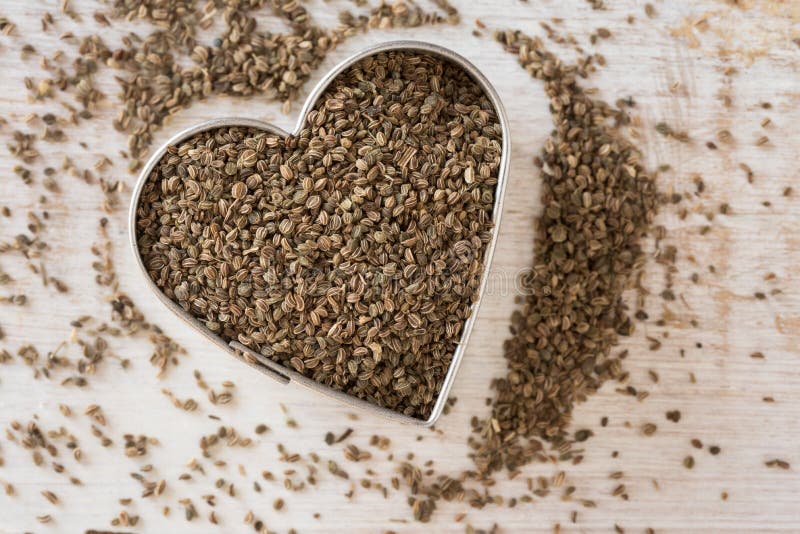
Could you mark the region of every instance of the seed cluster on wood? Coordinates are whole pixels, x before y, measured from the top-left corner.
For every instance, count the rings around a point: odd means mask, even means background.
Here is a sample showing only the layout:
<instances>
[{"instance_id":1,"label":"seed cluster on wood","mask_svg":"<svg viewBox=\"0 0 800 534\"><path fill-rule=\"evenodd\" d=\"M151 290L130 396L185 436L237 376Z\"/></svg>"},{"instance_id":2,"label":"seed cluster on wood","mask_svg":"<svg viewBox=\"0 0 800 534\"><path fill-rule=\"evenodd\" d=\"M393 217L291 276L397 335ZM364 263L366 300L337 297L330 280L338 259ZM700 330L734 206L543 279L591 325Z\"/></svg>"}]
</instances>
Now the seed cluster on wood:
<instances>
[{"instance_id":1,"label":"seed cluster on wood","mask_svg":"<svg viewBox=\"0 0 800 534\"><path fill-rule=\"evenodd\" d=\"M535 161L541 170L543 214L537 221L533 271L523 282L528 292L520 308L511 315L511 336L503 345L508 367L506 376L493 382L494 394L491 417L475 425L480 437L472 442L473 457L480 472L490 473L504 467L512 471L540 454L539 437L558 443L565 441L573 405L599 388L605 380L620 374L620 361L610 354L620 335L629 335L634 329L621 295L633 283L633 275L644 263L641 242L655 216L659 199L654 180L641 166L637 149L616 132L615 127L628 122L625 112L588 96L576 80L594 69L590 55L572 67L561 63L539 40L518 32L503 32L495 36L508 52L517 55L520 64L534 77L543 81L556 128Z\"/></svg>"}]
</instances>

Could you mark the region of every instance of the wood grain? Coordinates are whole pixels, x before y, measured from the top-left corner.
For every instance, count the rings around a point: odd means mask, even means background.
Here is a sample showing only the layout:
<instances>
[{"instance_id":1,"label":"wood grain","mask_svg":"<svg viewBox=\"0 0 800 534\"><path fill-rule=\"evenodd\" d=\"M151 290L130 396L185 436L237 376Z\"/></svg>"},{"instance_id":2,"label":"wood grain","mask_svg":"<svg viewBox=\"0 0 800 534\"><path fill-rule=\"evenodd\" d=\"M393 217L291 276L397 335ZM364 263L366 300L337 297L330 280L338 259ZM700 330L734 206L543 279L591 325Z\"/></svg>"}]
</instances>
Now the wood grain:
<instances>
[{"instance_id":1,"label":"wood grain","mask_svg":"<svg viewBox=\"0 0 800 534\"><path fill-rule=\"evenodd\" d=\"M459 403L431 433L364 416L350 421L346 409L299 389L273 383L211 347L148 294L128 250L124 208L107 216L121 285L151 319L188 349L179 366L159 381L148 362L149 346L144 340L111 341L116 353L133 361L128 371L111 361L85 389L59 387L55 381L33 380L31 369L19 363L0 366L0 427L37 418L45 429L65 428L79 437L84 460L59 459L84 486L72 487L65 476L32 464L29 452L0 437L0 480L14 484L16 496L0 495L0 532L73 532L106 528L121 509L118 498L134 497L128 512L143 517L135 532L247 532L242 520L250 509L274 531L325 532L463 532L466 522L484 529L498 523L504 532L549 532L557 522L564 532L607 532L619 524L626 532L799 531L800 405L800 186L797 167L800 143L800 49L790 40L799 30L789 2L752 2L763 6L744 10L718 2L653 2L660 15L648 20L639 0L609 1L607 10L593 10L581 1L497 2L477 0L460 4L462 26L368 33L351 40L332 53L314 77L362 46L405 36L445 45L469 58L494 82L511 118L512 162L506 205L492 275L498 282L486 297L453 392ZM346 463L339 448L324 445L324 434L354 427L353 442L364 447L374 433L390 437L397 457L412 451L418 460L433 460L438 471L456 473L470 466L466 443L471 415L484 413L490 377L503 374L502 344L514 303L513 276L531 263L533 218L539 213L539 179L530 162L552 128L543 89L491 40L469 35L476 17L492 28L517 28L541 35L540 21L563 17L559 32L575 35L588 49L588 36L598 27L610 28L612 37L597 44L608 65L587 82L606 100L634 97L641 122L641 145L650 166L672 165L660 178L663 189L691 195L685 220L670 208L658 217L680 252L675 302L665 304L654 294L647 305L654 318L663 305L677 317L663 328L648 320L618 348L627 350L632 385L651 394L642 403L616 392L612 383L575 410L575 428L593 428L583 464L566 469L578 496L596 500L599 507L590 510L554 497L527 504L473 510L465 503L443 504L430 525L413 524L404 496L357 489L352 500L344 497L363 466ZM92 278L90 244L96 241L101 191L68 176L61 176L62 194L48 194L48 270L73 288L63 297L31 275L20 256L0 255L0 266L16 280L0 294L26 293L30 301L24 308L0 304L0 325L7 334L1 345L11 352L30 342L45 353L71 334L70 321L84 313L107 319L108 307ZM0 132L6 137L29 112L47 109L47 104L28 104L22 79L43 77L36 58L22 59L18 51L26 41L47 55L73 46L57 39L64 30L84 34L94 27L91 14L103 6L87 1L75 6L86 22L59 21L54 31L40 32L39 19L46 10L58 11L50 1L5 0L0 11L20 27L14 36L0 36L0 114L10 121ZM93 127L72 130L64 145L45 145L49 162L67 155L82 167L125 147L125 138L110 126L118 101L110 96ZM156 136L156 144L197 121L228 115L254 116L290 128L297 116L282 116L276 103L215 98L184 111ZM280 472L293 466L278 461L277 443L296 453L321 452L350 470L351 484L322 473L317 489L293 493L282 488ZM26 188L11 170L17 162L7 155L0 162L0 203L13 209L12 219L0 219L3 242L24 230L26 211L41 211L40 188ZM220 448L215 457L228 463L221 468L200 457L198 440L221 425L207 416L215 415L257 442L250 448ZM193 381L194 368L215 388L225 379L236 382L234 403L212 407ZM114 446L105 450L89 432L91 421L82 412L93 402L102 405ZM137 499L143 488L128 475L150 462L155 468L148 478L167 480L167 490L159 498ZM508 498L523 495L526 477L549 476L559 467L534 465L513 481L503 480L493 491ZM138 460L122 454L122 434L155 435L161 442ZM320 23L333 25L337 10L349 4L313 2L313 13ZM661 120L690 134L691 144L659 137L653 126ZM202 402L196 413L176 411L160 389ZM630 501L610 496L617 482L607 476L622 469ZM379 453L370 466L388 482L395 466ZM146 27L115 25L102 31L105 40L115 46L126 30ZM190 497L202 517L187 523L177 500ZM204 464L206 475L195 472L191 481L177 480L192 457ZM206 521L210 510L201 495L217 494L218 528ZM133 183L121 159L103 176ZM235 484L238 496L232 498L213 488L218 477ZM653 264L648 270L647 284L660 289L664 272ZM715 140L718 129L730 129L736 144L724 147ZM763 464L774 457L791 462L790 470L769 469ZM670 34L688 19L694 23L693 37ZM105 75L99 83L108 96L118 92L113 79ZM654 437L642 437L640 427L647 421L659 425ZM51 505L39 493L46 488L58 494L61 504ZM646 335L663 340L660 350L649 351ZM677 425L664 418L667 410L681 410ZM278 495L287 501L284 510L274 511L271 504ZM696 196L694 176L702 176L706 191ZM56 407L69 404L75 415L64 419ZM755 180L749 184L739 163L751 166ZM256 437L252 429L263 422L272 432ZM51 513L54 522L41 526L34 516ZM276 473L277 483L259 478L265 468ZM688 454L697 462L691 471L681 465ZM770 136L766 147L754 145L760 135ZM718 214L721 203L730 203L730 215ZM286 417L296 418L300 428L287 428ZM702 451L691 447L693 437L705 443ZM650 369L659 372L658 384L647 378ZM716 457L707 452L712 443L722 448ZM261 480L262 494L252 491L253 480ZM794 196L781 196L786 187L795 187ZM461 511L468 513L461 524L453 519ZM173 509L168 518L160 513L165 504ZM765 359L750 358L753 351L763 351ZM759 124L765 116L773 120L766 129Z\"/></svg>"}]
</instances>

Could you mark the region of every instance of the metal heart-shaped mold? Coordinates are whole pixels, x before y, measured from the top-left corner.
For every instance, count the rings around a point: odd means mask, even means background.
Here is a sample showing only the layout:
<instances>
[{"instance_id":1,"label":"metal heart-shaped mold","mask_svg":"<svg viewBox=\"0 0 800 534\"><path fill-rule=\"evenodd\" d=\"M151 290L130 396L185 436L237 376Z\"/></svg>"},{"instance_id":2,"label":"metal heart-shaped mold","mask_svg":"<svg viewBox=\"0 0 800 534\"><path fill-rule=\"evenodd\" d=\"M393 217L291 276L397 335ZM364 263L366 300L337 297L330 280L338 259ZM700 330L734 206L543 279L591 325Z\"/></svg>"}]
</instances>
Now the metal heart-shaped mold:
<instances>
[{"instance_id":1,"label":"metal heart-shaped mold","mask_svg":"<svg viewBox=\"0 0 800 534\"><path fill-rule=\"evenodd\" d=\"M307 99L293 132L287 132L271 124L249 118L225 118L210 120L181 131L156 150L142 169L133 192L129 217L129 232L130 244L138 265L149 287L169 309L220 348L254 368L284 384L294 382L356 408L363 409L390 419L422 426L432 426L441 414L463 357L486 285L489 269L497 239L510 158L510 145L508 121L498 95L489 82L477 68L461 56L441 46L417 41L395 41L373 46L351 56L337 65L320 80ZM502 132L502 151L494 197L492 216L492 236L484 252L482 273L477 297L472 304L470 314L463 325L461 335L432 410L426 419L409 416L364 400L320 383L263 355L235 341L227 342L207 328L202 322L165 295L148 274L139 251L137 232L137 210L142 191L152 171L170 146L175 145L199 133L223 127L239 126L263 130L284 138L299 133L305 123L308 114L331 83L337 76L356 63L373 55L396 50L424 53L438 57L463 69L483 91L493 106Z\"/></svg>"}]
</instances>

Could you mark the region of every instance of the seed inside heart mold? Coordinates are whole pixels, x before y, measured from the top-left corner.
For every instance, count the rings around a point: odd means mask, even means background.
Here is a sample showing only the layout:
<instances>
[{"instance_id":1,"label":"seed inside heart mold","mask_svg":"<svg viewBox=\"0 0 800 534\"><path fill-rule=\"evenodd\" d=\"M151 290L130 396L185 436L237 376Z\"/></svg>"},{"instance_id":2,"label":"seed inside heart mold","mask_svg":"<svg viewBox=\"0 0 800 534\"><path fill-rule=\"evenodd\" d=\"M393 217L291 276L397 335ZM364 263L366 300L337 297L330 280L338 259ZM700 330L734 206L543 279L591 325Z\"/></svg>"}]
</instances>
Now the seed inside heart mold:
<instances>
[{"instance_id":1,"label":"seed inside heart mold","mask_svg":"<svg viewBox=\"0 0 800 534\"><path fill-rule=\"evenodd\" d=\"M409 50L394 50L367 56L335 76L307 114L301 130L286 137L246 126L228 126L200 132L170 146L152 169L139 195L135 222L136 242L145 270L163 294L201 322L208 330L227 341L233 340L317 382L413 418L428 418L441 390L473 303L478 297L484 269L484 254L492 239L493 211L503 153L503 128L491 100L463 68L435 55Z\"/></svg>"}]
</instances>

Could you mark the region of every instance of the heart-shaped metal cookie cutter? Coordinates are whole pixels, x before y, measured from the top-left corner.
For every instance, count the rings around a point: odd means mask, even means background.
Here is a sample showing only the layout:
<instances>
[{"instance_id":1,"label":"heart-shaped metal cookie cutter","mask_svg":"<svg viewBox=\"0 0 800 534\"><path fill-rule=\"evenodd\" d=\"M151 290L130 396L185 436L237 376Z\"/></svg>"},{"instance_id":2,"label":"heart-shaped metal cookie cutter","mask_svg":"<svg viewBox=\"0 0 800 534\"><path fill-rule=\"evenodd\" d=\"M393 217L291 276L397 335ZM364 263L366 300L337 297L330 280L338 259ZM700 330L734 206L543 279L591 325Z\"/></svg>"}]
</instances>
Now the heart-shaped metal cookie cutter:
<instances>
[{"instance_id":1,"label":"heart-shaped metal cookie cutter","mask_svg":"<svg viewBox=\"0 0 800 534\"><path fill-rule=\"evenodd\" d=\"M510 159L510 143L508 121L503 107L498 95L486 77L469 61L452 51L439 45L415 41L394 41L373 46L351 56L341 62L319 81L309 96L300 114L294 133L302 129L307 115L333 79L352 65L367 57L389 51L400 50L424 53L439 57L458 66L468 73L484 92L494 107L502 130L502 152L492 216L493 225L491 242L487 246L483 259L484 267L478 296L472 306L471 312L463 327L462 334L432 411L427 419L415 418L371 403L321 384L258 353L236 341L227 342L210 331L196 318L167 297L149 276L138 250L136 227L137 209L141 192L153 169L169 147L203 131L230 126L240 126L256 128L284 137L292 135L277 126L257 120L245 118L224 118L207 121L184 130L174 136L155 151L142 169L133 192L129 214L129 239L136 261L149 288L156 293L165 306L219 347L254 368L284 384L294 382L356 408L365 410L393 420L427 427L434 424L442 412L467 346L481 300L486 288L489 268L496 244Z\"/></svg>"}]
</instances>

